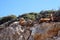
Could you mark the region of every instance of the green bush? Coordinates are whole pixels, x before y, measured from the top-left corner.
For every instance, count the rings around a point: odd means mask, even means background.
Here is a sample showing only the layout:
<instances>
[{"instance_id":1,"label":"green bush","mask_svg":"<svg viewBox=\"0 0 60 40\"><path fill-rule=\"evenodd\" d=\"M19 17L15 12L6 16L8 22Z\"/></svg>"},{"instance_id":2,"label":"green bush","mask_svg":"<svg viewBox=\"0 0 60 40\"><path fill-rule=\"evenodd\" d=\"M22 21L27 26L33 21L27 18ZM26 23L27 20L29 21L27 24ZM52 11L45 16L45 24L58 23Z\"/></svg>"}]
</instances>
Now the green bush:
<instances>
[{"instance_id":1,"label":"green bush","mask_svg":"<svg viewBox=\"0 0 60 40\"><path fill-rule=\"evenodd\" d=\"M0 18L0 24L2 24L13 19L18 18L14 15L9 15L11 16L7 16Z\"/></svg>"}]
</instances>

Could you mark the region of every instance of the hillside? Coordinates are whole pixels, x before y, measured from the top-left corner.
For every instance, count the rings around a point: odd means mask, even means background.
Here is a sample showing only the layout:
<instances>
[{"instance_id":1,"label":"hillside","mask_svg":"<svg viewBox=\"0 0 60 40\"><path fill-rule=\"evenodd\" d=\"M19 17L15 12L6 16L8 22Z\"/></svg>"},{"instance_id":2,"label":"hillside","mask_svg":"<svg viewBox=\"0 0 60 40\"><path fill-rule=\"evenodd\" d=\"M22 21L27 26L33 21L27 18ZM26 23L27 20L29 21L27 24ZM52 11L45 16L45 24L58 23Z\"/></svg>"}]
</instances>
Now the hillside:
<instances>
[{"instance_id":1,"label":"hillside","mask_svg":"<svg viewBox=\"0 0 60 40\"><path fill-rule=\"evenodd\" d=\"M42 11L39 13L33 13L35 12L28 13L21 15L20 15L17 17L14 15L4 17L0 18L0 40L60 40L60 10L55 11L51 10L47 10L49 11ZM52 14L52 15L51 16L51 14Z\"/></svg>"},{"instance_id":2,"label":"hillside","mask_svg":"<svg viewBox=\"0 0 60 40\"><path fill-rule=\"evenodd\" d=\"M52 13L53 15L53 16L56 20L54 21L60 21L59 18L60 20L60 10L44 10L46 11L41 11L37 13L35 12L26 13L18 16L18 17L15 15L9 15L4 17L0 17L0 25L6 22L14 20L18 21L20 17L21 19L21 17L24 18L26 20L31 19L29 20L37 21L41 18L50 18Z\"/></svg>"}]
</instances>

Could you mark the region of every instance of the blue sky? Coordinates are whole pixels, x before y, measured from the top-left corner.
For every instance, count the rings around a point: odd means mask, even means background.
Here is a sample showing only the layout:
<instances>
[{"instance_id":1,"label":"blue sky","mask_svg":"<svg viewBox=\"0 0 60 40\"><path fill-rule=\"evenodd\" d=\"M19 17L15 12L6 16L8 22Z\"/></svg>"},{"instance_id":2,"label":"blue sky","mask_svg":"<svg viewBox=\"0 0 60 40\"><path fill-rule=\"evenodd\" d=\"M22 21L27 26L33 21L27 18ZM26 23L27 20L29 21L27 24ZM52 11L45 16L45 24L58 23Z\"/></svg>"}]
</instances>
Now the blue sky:
<instances>
[{"instance_id":1,"label":"blue sky","mask_svg":"<svg viewBox=\"0 0 60 40\"><path fill-rule=\"evenodd\" d=\"M25 13L34 12L40 12L42 10L47 10L54 9L58 9L60 6L60 0L0 0L0 17L10 15L12 14L16 15L20 15Z\"/></svg>"}]
</instances>

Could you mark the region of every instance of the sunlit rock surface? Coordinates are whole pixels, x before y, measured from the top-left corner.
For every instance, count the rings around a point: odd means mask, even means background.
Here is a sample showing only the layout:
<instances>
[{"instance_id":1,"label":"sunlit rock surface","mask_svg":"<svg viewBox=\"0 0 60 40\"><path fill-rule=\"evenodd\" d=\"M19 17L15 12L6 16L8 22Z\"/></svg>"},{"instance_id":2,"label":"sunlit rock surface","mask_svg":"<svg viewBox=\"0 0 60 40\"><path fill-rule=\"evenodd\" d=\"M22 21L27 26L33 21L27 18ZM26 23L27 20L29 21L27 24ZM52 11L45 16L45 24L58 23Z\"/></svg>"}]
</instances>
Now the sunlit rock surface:
<instances>
[{"instance_id":1,"label":"sunlit rock surface","mask_svg":"<svg viewBox=\"0 0 60 40\"><path fill-rule=\"evenodd\" d=\"M9 26L0 31L0 40L60 40L60 22L55 22L47 23L35 24L31 27L30 26L28 30L26 26L22 26L18 23L20 22L14 22Z\"/></svg>"},{"instance_id":2,"label":"sunlit rock surface","mask_svg":"<svg viewBox=\"0 0 60 40\"><path fill-rule=\"evenodd\" d=\"M24 27L22 28L22 26L20 26L18 22L15 22L11 24L9 27L3 29L2 31L0 32L0 40L27 40L29 35L30 36L30 34L29 33L30 31L29 30L25 30L25 28ZM26 31L25 33L24 31ZM24 35L24 34L26 34ZM23 37L24 36L24 37Z\"/></svg>"}]
</instances>

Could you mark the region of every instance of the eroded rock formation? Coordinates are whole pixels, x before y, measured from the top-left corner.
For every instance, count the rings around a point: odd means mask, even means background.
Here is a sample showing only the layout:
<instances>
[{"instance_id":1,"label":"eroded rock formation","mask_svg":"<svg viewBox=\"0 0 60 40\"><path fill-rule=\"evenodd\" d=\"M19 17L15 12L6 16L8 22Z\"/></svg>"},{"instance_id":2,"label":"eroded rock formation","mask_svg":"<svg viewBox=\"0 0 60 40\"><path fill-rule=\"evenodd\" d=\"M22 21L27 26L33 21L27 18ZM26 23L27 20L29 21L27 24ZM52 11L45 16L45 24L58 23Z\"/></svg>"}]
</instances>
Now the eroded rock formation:
<instances>
[{"instance_id":1,"label":"eroded rock formation","mask_svg":"<svg viewBox=\"0 0 60 40\"><path fill-rule=\"evenodd\" d=\"M11 23L9 27L7 27L0 31L0 40L60 40L60 22L56 22L46 23L37 24L37 23L30 27L29 26L29 30L28 27L24 26L21 26L18 21L17 22L13 22L12 25Z\"/></svg>"}]
</instances>

